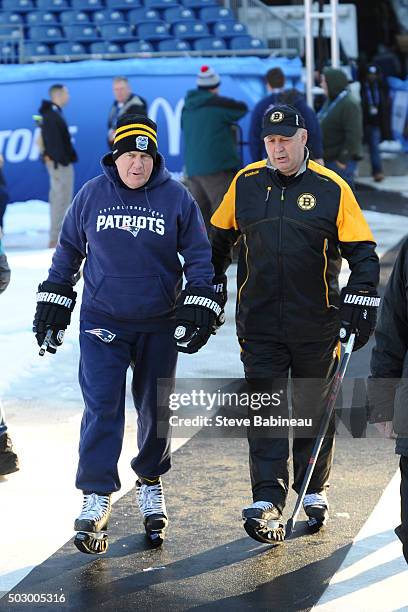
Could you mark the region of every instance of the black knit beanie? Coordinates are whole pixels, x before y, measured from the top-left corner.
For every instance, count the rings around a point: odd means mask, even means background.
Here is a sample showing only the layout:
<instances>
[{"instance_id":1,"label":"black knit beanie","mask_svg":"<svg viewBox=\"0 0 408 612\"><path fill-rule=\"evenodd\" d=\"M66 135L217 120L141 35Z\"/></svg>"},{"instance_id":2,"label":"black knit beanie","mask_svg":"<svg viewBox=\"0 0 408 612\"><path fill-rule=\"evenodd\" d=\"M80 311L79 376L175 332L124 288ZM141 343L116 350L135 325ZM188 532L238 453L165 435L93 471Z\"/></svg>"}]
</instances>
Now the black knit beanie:
<instances>
[{"instance_id":1,"label":"black knit beanie","mask_svg":"<svg viewBox=\"0 0 408 612\"><path fill-rule=\"evenodd\" d=\"M116 129L114 141L112 145L112 156L114 160L121 156L124 152L135 151L144 152L148 154L155 160L157 151L157 124L145 116L139 115L123 115L118 121Z\"/></svg>"}]
</instances>

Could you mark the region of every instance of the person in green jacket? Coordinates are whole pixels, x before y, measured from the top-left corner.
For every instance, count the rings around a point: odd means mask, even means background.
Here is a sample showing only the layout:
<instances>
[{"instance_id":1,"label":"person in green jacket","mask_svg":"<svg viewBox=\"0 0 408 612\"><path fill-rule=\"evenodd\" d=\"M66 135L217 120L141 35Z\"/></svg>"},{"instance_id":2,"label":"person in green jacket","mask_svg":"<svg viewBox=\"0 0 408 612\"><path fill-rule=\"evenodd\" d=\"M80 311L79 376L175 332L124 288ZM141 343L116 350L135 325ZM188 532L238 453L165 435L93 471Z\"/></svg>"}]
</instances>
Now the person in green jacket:
<instances>
[{"instance_id":1,"label":"person in green jacket","mask_svg":"<svg viewBox=\"0 0 408 612\"><path fill-rule=\"evenodd\" d=\"M320 121L323 141L323 150L325 166L338 174L353 187L353 181L358 159L362 159L362 150L363 134L361 105L353 96L348 87L348 79L345 73L340 69L326 68L323 72L321 83L326 95L327 99L318 116Z\"/></svg>"},{"instance_id":2,"label":"person in green jacket","mask_svg":"<svg viewBox=\"0 0 408 612\"><path fill-rule=\"evenodd\" d=\"M181 124L183 135L185 169L187 180L187 186L199 205L208 231L210 227L210 218L219 205L237 171L241 166L241 160L237 148L235 122L239 121L248 111L247 105L243 102L219 95L220 77L214 70L207 66L202 66L197 77L197 88L187 92L181 119Z\"/></svg>"}]
</instances>

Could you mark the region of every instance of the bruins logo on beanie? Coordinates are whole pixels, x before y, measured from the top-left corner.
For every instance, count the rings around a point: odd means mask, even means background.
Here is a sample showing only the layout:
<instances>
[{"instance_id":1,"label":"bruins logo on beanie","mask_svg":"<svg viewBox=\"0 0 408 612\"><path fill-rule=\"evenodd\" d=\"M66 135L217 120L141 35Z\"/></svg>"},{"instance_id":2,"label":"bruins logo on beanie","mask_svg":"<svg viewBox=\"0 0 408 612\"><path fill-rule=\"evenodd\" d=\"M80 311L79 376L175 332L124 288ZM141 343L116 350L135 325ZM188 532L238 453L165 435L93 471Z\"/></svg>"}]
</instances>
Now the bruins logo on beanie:
<instances>
[{"instance_id":1,"label":"bruins logo on beanie","mask_svg":"<svg viewBox=\"0 0 408 612\"><path fill-rule=\"evenodd\" d=\"M114 160L118 159L123 153L134 151L144 152L148 154L155 160L157 151L157 127L156 123L145 116L139 115L124 115L119 120L117 124L114 141L112 147L112 156Z\"/></svg>"}]
</instances>

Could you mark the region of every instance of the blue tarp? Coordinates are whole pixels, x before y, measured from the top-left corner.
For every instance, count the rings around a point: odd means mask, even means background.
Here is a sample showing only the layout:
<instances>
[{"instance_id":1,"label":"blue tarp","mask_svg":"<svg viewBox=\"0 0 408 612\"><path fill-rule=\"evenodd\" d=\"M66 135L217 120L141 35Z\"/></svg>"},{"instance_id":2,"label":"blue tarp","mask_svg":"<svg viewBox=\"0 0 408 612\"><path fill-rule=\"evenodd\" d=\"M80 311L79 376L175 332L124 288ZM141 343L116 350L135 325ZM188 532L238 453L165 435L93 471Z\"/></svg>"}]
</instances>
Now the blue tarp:
<instances>
[{"instance_id":1,"label":"blue tarp","mask_svg":"<svg viewBox=\"0 0 408 612\"><path fill-rule=\"evenodd\" d=\"M209 63L222 77L221 94L245 101L250 109L265 93L263 78L268 69L278 66L284 71L289 85L300 85L302 67L300 59L273 58L263 59L254 57L236 58L184 58L159 58L131 59L116 61L96 61L74 62L65 64L45 63L34 65L2 66L0 74L0 150L6 161L4 170L12 201L36 198L47 199L48 187L48 175L39 158L36 142L37 131L32 115L37 113L42 99L48 97L48 87L55 83L64 83L70 90L70 102L63 111L71 131L79 160L75 167L76 179L76 191L87 180L100 173L99 160L107 150L107 116L113 100L111 82L114 76L127 75L134 91L148 100L149 116L158 123L159 149L165 155L168 168L174 172L182 172L183 160L181 148L180 117L186 91L195 87L195 77L201 65ZM249 113L241 122L244 142L248 133ZM248 161L245 149L243 161Z\"/></svg>"}]
</instances>

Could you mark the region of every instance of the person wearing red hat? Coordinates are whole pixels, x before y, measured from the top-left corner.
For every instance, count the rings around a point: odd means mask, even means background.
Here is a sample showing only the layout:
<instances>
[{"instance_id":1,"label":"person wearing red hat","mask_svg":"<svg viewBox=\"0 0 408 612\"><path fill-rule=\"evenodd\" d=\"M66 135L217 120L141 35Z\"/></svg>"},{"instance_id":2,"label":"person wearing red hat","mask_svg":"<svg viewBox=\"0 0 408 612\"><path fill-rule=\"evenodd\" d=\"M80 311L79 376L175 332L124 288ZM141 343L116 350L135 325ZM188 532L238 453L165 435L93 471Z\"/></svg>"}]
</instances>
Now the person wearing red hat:
<instances>
[{"instance_id":1,"label":"person wearing red hat","mask_svg":"<svg viewBox=\"0 0 408 612\"><path fill-rule=\"evenodd\" d=\"M249 111L247 105L243 102L218 95L221 82L220 76L209 66L202 66L197 76L197 88L187 92L181 120L183 136L185 173L187 178L187 186L199 205L208 231L210 227L210 218L220 203L241 163L237 147L236 131L233 126Z\"/></svg>"}]
</instances>

